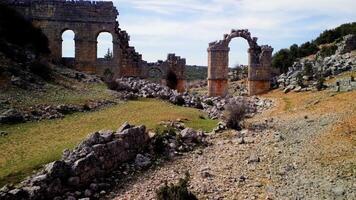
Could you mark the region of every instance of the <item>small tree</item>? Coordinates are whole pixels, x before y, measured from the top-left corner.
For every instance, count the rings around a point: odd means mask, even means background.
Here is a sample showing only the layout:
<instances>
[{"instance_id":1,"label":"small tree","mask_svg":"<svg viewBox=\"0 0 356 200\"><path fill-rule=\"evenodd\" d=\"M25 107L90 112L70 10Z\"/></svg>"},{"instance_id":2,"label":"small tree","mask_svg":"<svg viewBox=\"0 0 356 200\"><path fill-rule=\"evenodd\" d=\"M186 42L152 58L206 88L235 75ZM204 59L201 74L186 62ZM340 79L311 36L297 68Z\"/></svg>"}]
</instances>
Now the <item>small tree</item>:
<instances>
[{"instance_id":1,"label":"small tree","mask_svg":"<svg viewBox=\"0 0 356 200\"><path fill-rule=\"evenodd\" d=\"M109 48L108 48L107 52L104 56L104 58L109 60L113 58L113 55Z\"/></svg>"}]
</instances>

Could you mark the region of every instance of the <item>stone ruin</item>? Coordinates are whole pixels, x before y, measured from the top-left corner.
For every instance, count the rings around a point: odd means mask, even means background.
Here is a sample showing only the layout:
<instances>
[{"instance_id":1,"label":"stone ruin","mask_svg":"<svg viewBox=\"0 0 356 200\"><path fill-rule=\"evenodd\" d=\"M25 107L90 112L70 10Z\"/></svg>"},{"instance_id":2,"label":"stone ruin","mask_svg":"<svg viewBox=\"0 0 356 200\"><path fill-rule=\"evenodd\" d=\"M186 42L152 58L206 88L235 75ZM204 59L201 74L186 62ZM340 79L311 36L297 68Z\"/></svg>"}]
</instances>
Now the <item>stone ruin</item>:
<instances>
[{"instance_id":1,"label":"stone ruin","mask_svg":"<svg viewBox=\"0 0 356 200\"><path fill-rule=\"evenodd\" d=\"M148 63L146 68L145 66L145 77L147 77L150 79L155 79L159 81L161 83L168 86L172 89L176 89L179 92L184 92L184 91L186 87L186 78L185 71L186 61L185 59L175 55L176 54L168 54L167 59L168 60L162 61L160 60L155 63Z\"/></svg>"},{"instance_id":2,"label":"stone ruin","mask_svg":"<svg viewBox=\"0 0 356 200\"><path fill-rule=\"evenodd\" d=\"M250 96L258 94L264 93L270 90L271 74L271 67L273 47L266 45L259 46L257 43L258 37L251 37L251 33L247 30L232 30L230 34L225 34L223 39L209 44L208 53L208 96L226 96L228 93L228 78L229 52L230 50L229 45L232 39L238 37L246 39L249 45L248 55L249 53L248 74L248 92Z\"/></svg>"},{"instance_id":3,"label":"stone ruin","mask_svg":"<svg viewBox=\"0 0 356 200\"><path fill-rule=\"evenodd\" d=\"M59 0L9 0L5 3L17 10L21 13L36 26L41 28L49 40L49 45L51 52L51 58L53 61L63 63L70 66L73 66L76 70L103 76L109 72L113 78L124 77L133 77L148 78L147 67L151 68L148 63L142 59L142 55L136 52L135 48L129 45L130 38L127 32L120 29L117 19L119 13L113 3L114 2L90 1L81 0L77 1ZM167 75L163 72L169 71L175 74L179 81L178 86L181 92L184 84L184 76L185 60L170 54L167 60L162 66L158 67L162 71L162 76ZM113 59L97 58L97 38L101 32L107 32L111 34L113 38ZM63 31L72 30L75 34L75 58L62 58L62 37ZM167 70L162 68L167 66Z\"/></svg>"}]
</instances>

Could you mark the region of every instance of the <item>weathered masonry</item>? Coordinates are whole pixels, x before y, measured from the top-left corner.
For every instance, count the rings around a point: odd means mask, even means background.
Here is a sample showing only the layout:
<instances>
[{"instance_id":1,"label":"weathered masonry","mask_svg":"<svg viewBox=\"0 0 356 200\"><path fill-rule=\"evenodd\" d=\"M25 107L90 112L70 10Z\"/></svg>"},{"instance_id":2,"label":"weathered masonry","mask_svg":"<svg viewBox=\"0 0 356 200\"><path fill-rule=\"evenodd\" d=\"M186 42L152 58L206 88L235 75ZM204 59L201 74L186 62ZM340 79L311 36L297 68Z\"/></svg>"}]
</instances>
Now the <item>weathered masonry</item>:
<instances>
[{"instance_id":1,"label":"weathered masonry","mask_svg":"<svg viewBox=\"0 0 356 200\"><path fill-rule=\"evenodd\" d=\"M148 63L147 67L145 67L145 77L157 80L163 84L168 86L173 89L177 89L178 92L182 92L185 91L186 85L186 76L185 71L186 61L185 59L175 55L176 54L168 54L167 59L166 61L159 61L155 63Z\"/></svg>"},{"instance_id":2,"label":"weathered masonry","mask_svg":"<svg viewBox=\"0 0 356 200\"><path fill-rule=\"evenodd\" d=\"M141 55L135 52L134 48L128 45L129 37L127 33L121 30L116 20L118 13L112 2L69 1L63 0L14 0L9 2L10 5L18 10L26 17L33 22L34 25L40 27L49 39L52 55L52 59L56 61L63 61L74 66L78 70L91 73L103 74L105 70L109 70L117 75L124 73L138 76L140 63L142 62ZM103 32L107 32L111 34L113 38L113 59L97 59L97 36ZM62 33L67 30L72 30L75 34L75 58L62 58Z\"/></svg>"},{"instance_id":3,"label":"weathered masonry","mask_svg":"<svg viewBox=\"0 0 356 200\"><path fill-rule=\"evenodd\" d=\"M259 94L266 92L270 90L271 68L272 55L273 49L272 47L266 45L260 46L257 43L257 37L251 37L250 31L246 30L232 30L230 34L225 34L223 40L213 42L209 44L208 53L208 96L226 96L228 92L228 75L229 53L230 49L229 44L233 38L240 37L246 39L249 45L249 51L248 49L249 57L248 62L249 67L248 78L248 84L249 96Z\"/></svg>"},{"instance_id":4,"label":"weathered masonry","mask_svg":"<svg viewBox=\"0 0 356 200\"><path fill-rule=\"evenodd\" d=\"M32 21L35 26L40 27L49 39L50 47L52 53L51 57L54 61L63 62L67 65L71 65L77 70L101 75L110 74L114 77L125 77L123 76L147 78L147 69L148 63L142 60L142 55L136 52L134 47L129 46L130 38L126 31L120 30L118 20L117 22L118 10L114 7L113 2L74 0L70 1L64 0L8 0L7 4L20 12L27 18ZM111 59L97 58L97 39L99 34L104 32L111 33L113 40L113 55ZM74 31L75 51L75 58L62 58L62 33L68 30ZM173 73L181 80L185 78L180 76L182 69L171 68Z\"/></svg>"}]
</instances>

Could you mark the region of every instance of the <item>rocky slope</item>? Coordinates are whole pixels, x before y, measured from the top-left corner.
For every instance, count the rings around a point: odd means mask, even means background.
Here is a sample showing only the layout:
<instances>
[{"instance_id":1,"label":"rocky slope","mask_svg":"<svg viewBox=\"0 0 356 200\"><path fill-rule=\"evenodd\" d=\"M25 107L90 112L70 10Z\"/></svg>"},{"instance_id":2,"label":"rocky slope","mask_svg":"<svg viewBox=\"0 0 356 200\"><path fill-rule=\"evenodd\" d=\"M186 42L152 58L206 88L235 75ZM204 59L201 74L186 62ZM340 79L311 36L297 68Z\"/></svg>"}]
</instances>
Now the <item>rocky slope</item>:
<instances>
[{"instance_id":1,"label":"rocky slope","mask_svg":"<svg viewBox=\"0 0 356 200\"><path fill-rule=\"evenodd\" d=\"M347 71L356 71L356 56L353 52L356 48L356 35L349 35L344 37L342 41L336 44L336 48L334 54L325 56L321 50L314 57L310 57L301 59L292 66L287 73L283 74L276 78L276 81L281 89L282 88L286 92L293 90L297 92L305 91L309 91L316 88L318 84L318 79L323 78L328 79L335 76Z\"/></svg>"},{"instance_id":2,"label":"rocky slope","mask_svg":"<svg viewBox=\"0 0 356 200\"><path fill-rule=\"evenodd\" d=\"M207 139L212 145L175 159L166 165L154 168L143 174L129 176L124 184L120 185L115 192L108 195L108 199L155 199L155 191L167 181L174 184L188 170L191 175L190 189L200 199L356 199L356 194L354 189L356 180L353 168L355 162L354 151L355 132L351 131L345 135L343 131L334 132L335 124L344 123L350 115L355 120L355 104L350 104L350 100L355 97L355 93L347 93L331 96L327 93L316 94L308 93L306 98L300 98L294 95L288 96L280 92L276 92L267 96L277 100L277 107L258 116L248 122L252 124L248 129L240 131L228 131L221 134L213 135ZM336 101L340 107L333 110L329 109ZM320 99L318 103L310 103L310 99ZM337 135L338 139L331 140L330 135ZM356 130L354 123L350 130ZM285 98L289 102L283 102Z\"/></svg>"}]
</instances>

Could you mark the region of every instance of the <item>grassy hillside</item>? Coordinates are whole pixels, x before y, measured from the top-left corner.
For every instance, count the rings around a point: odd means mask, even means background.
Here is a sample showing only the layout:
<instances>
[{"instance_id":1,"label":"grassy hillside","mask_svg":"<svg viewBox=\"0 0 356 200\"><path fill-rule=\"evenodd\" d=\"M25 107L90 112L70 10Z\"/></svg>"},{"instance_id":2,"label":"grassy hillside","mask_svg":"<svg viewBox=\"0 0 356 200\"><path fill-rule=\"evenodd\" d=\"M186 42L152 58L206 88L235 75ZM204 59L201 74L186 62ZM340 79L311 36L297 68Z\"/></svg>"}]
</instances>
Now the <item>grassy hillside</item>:
<instances>
[{"instance_id":1,"label":"grassy hillside","mask_svg":"<svg viewBox=\"0 0 356 200\"><path fill-rule=\"evenodd\" d=\"M5 137L0 137L0 185L21 180L24 177L32 173L32 171L42 166L42 165L60 158L64 149L68 148L72 148L82 140L90 133L98 130L107 129L115 130L123 123L127 121L132 124L138 125L143 124L147 126L151 130L156 128L161 121L181 119L187 119L186 125L195 129L202 129L206 131L211 131L216 125L218 121L200 118L205 114L198 110L189 108L175 106L168 103L156 100L142 100L138 101L133 101L96 112L90 113L79 113L71 115L63 119L35 122L9 126L1 125L0 130L6 131L9 135Z\"/></svg>"}]
</instances>

